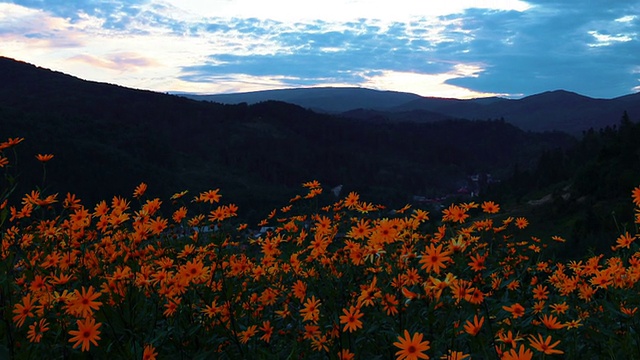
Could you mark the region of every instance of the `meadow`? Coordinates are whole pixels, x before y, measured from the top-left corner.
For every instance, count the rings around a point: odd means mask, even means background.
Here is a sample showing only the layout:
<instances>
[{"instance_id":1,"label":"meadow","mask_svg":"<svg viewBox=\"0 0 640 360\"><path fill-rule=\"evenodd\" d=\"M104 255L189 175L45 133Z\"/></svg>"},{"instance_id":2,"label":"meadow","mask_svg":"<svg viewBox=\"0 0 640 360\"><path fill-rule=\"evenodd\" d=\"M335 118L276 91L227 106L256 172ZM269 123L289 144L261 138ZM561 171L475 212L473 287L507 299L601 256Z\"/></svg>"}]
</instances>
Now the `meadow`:
<instances>
[{"instance_id":1,"label":"meadow","mask_svg":"<svg viewBox=\"0 0 640 360\"><path fill-rule=\"evenodd\" d=\"M18 170L16 159L22 138L10 138L0 144L0 171L4 173L0 190L0 312L0 358L17 359L57 358L62 359L239 359L437 359L640 358L639 322L640 254L637 242L640 219L640 186L628 190L635 207L635 223L627 225L611 243L608 254L592 254L580 260L558 260L553 254L565 245L563 237L532 237L536 227L524 217L513 217L493 201L455 203L436 214L408 206L393 210L367 201L354 191L331 203L322 203L323 186L317 181L304 182L299 195L286 200L257 224L239 223L237 215L241 210L217 188L193 192L181 189L168 199L156 198L143 182L129 194L87 205L71 193L59 194L46 186L46 169L55 165L55 154L35 154L30 160L42 162L42 186L26 194L15 194Z\"/></svg>"}]
</instances>

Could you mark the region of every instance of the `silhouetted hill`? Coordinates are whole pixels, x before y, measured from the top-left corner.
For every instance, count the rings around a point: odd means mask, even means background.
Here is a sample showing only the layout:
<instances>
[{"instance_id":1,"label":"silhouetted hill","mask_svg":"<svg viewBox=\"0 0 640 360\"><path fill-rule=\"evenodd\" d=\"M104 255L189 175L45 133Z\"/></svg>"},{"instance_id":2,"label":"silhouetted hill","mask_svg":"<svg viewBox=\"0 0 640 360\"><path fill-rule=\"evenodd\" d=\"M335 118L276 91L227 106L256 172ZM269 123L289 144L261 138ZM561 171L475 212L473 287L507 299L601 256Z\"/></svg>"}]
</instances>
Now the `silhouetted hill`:
<instances>
[{"instance_id":1,"label":"silhouetted hill","mask_svg":"<svg viewBox=\"0 0 640 360\"><path fill-rule=\"evenodd\" d=\"M280 100L316 110L334 113L338 112L361 119L365 119L363 110L374 110L371 114L375 120L383 117L390 120L412 121L411 113L416 114L415 121L437 121L443 119L502 119L524 130L541 132L548 131L563 131L577 136L590 128L599 129L616 124L622 113L627 110L632 119L640 118L640 94L634 94L612 99L596 99L563 90L550 91L515 100L495 97L466 100L428 97L423 97L413 94L357 88L307 88L264 91L259 92L217 95L184 95L193 99L231 103L245 102L249 104L267 100Z\"/></svg>"},{"instance_id":2,"label":"silhouetted hill","mask_svg":"<svg viewBox=\"0 0 640 360\"><path fill-rule=\"evenodd\" d=\"M15 197L40 185L59 193L74 192L91 206L95 201L130 194L139 182L149 183L149 193L166 198L175 192L187 189L195 192L221 187L225 198L240 204L241 215L250 218L260 217L298 191L302 182L316 179L328 186L344 185L344 191L357 190L367 199L393 205L406 203L416 194L433 196L454 192L467 182L467 175L479 172L489 172L497 176L511 169L514 162L533 165L541 150L569 146L575 139L560 133L541 134L527 133L503 121L440 121L432 123L401 121L370 122L317 113L295 105L275 101L234 105L196 101L176 96L87 81L6 58L0 58L0 122L3 136L25 137L26 141L18 146L20 159L16 172L21 187ZM37 153L53 153L56 157L46 165L46 182L42 184L43 168L33 156Z\"/></svg>"},{"instance_id":3,"label":"silhouetted hill","mask_svg":"<svg viewBox=\"0 0 640 360\"><path fill-rule=\"evenodd\" d=\"M207 101L231 104L238 104L244 102L251 104L271 100L287 102L306 108L331 113L338 113L360 108L376 110L384 110L410 101L419 98L419 95L409 93L390 91L381 91L363 88L337 87L319 87L315 88L284 89L227 94L209 95L195 95L183 94L182 96L201 101Z\"/></svg>"}]
</instances>

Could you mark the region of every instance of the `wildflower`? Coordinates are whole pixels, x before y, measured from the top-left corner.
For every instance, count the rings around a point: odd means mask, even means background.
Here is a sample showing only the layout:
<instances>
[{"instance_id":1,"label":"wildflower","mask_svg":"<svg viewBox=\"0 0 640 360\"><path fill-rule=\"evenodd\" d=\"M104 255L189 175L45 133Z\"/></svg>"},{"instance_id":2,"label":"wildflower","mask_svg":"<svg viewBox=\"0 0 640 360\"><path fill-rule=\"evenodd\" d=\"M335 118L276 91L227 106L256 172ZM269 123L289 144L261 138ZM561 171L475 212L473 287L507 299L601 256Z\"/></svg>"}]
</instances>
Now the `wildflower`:
<instances>
[{"instance_id":1,"label":"wildflower","mask_svg":"<svg viewBox=\"0 0 640 360\"><path fill-rule=\"evenodd\" d=\"M365 219L360 219L358 223L354 226L351 229L347 234L349 237L357 240L360 239L364 239L368 237L372 232L372 230L369 225L369 220Z\"/></svg>"},{"instance_id":2,"label":"wildflower","mask_svg":"<svg viewBox=\"0 0 640 360\"><path fill-rule=\"evenodd\" d=\"M354 192L350 192L346 198L345 197L344 204L345 206L350 209L354 209L355 207L358 203L359 199L359 195L358 194Z\"/></svg>"},{"instance_id":3,"label":"wildflower","mask_svg":"<svg viewBox=\"0 0 640 360\"><path fill-rule=\"evenodd\" d=\"M1 168L8 164L9 162L9 161L6 157L0 156L0 168Z\"/></svg>"},{"instance_id":4,"label":"wildflower","mask_svg":"<svg viewBox=\"0 0 640 360\"><path fill-rule=\"evenodd\" d=\"M443 216L442 221L449 221L463 223L469 216L464 209L456 205L452 204L448 208L443 210Z\"/></svg>"},{"instance_id":5,"label":"wildflower","mask_svg":"<svg viewBox=\"0 0 640 360\"><path fill-rule=\"evenodd\" d=\"M518 303L516 303L510 306L503 306L503 309L511 313L514 319L523 316L525 311L524 307Z\"/></svg>"},{"instance_id":6,"label":"wildflower","mask_svg":"<svg viewBox=\"0 0 640 360\"><path fill-rule=\"evenodd\" d=\"M557 317L550 315L544 314L540 320L544 326L551 330L555 330L563 328L564 326L563 324L559 323Z\"/></svg>"},{"instance_id":7,"label":"wildflower","mask_svg":"<svg viewBox=\"0 0 640 360\"><path fill-rule=\"evenodd\" d=\"M173 194L170 198L170 200L176 200L182 197L188 193L188 190L186 190L181 192Z\"/></svg>"},{"instance_id":8,"label":"wildflower","mask_svg":"<svg viewBox=\"0 0 640 360\"><path fill-rule=\"evenodd\" d=\"M498 337L497 341L499 341L511 346L512 348L516 348L517 344L517 341L520 341L525 340L517 334L514 336L511 330L509 330L506 335L502 331L498 333Z\"/></svg>"},{"instance_id":9,"label":"wildflower","mask_svg":"<svg viewBox=\"0 0 640 360\"><path fill-rule=\"evenodd\" d=\"M22 326L27 317L35 317L33 312L34 308L34 304L31 298L31 294L28 294L22 298L22 303L15 304L13 312L14 314L13 320L19 328Z\"/></svg>"},{"instance_id":10,"label":"wildflower","mask_svg":"<svg viewBox=\"0 0 640 360\"><path fill-rule=\"evenodd\" d=\"M499 206L492 201L484 201L482 205L482 210L486 213L491 213L489 214L498 213L500 209Z\"/></svg>"},{"instance_id":11,"label":"wildflower","mask_svg":"<svg viewBox=\"0 0 640 360\"><path fill-rule=\"evenodd\" d=\"M410 360L425 359L429 359L428 355L424 354L424 351L430 349L429 341L422 341L424 335L420 333L414 333L412 337L407 330L404 330L404 336L398 336L398 342L394 342L393 345L399 348L400 350L396 352L397 360L401 360L405 359Z\"/></svg>"},{"instance_id":12,"label":"wildflower","mask_svg":"<svg viewBox=\"0 0 640 360\"><path fill-rule=\"evenodd\" d=\"M582 326L581 321L581 319L575 319L577 320L572 320L564 323L564 327L567 329L574 329L579 327Z\"/></svg>"},{"instance_id":13,"label":"wildflower","mask_svg":"<svg viewBox=\"0 0 640 360\"><path fill-rule=\"evenodd\" d=\"M239 333L240 337L240 341L242 344L246 344L256 333L257 329L257 325L250 325L246 330L242 331Z\"/></svg>"},{"instance_id":14,"label":"wildflower","mask_svg":"<svg viewBox=\"0 0 640 360\"><path fill-rule=\"evenodd\" d=\"M306 188L313 189L319 188L321 185L317 180L313 180L313 181L303 183L302 186Z\"/></svg>"},{"instance_id":15,"label":"wildflower","mask_svg":"<svg viewBox=\"0 0 640 360\"><path fill-rule=\"evenodd\" d=\"M29 330L27 334L27 337L31 343L36 343L40 342L44 333L49 330L48 324L44 318L39 321L34 323L29 326Z\"/></svg>"},{"instance_id":16,"label":"wildflower","mask_svg":"<svg viewBox=\"0 0 640 360\"><path fill-rule=\"evenodd\" d=\"M447 360L460 360L470 358L470 354L464 354L463 352L448 350L447 354L443 355L442 355L440 359Z\"/></svg>"},{"instance_id":17,"label":"wildflower","mask_svg":"<svg viewBox=\"0 0 640 360\"><path fill-rule=\"evenodd\" d=\"M612 246L611 249L615 251L615 250L625 248L629 249L631 244L636 238L634 235L633 237L628 233L630 232L626 232L625 234L618 237L616 241L617 246Z\"/></svg>"},{"instance_id":18,"label":"wildflower","mask_svg":"<svg viewBox=\"0 0 640 360\"><path fill-rule=\"evenodd\" d=\"M520 345L519 350L518 349L517 353L515 349L511 349L507 352L504 353L502 359L500 360L531 360L533 356L533 352L531 350L527 349L526 349L524 345Z\"/></svg>"},{"instance_id":19,"label":"wildflower","mask_svg":"<svg viewBox=\"0 0 640 360\"><path fill-rule=\"evenodd\" d=\"M419 262L423 265L421 268L428 272L433 271L437 274L439 274L441 269L446 268L446 263L452 259L448 256L449 252L447 251L442 252L442 243L436 247L431 243L429 247L427 247L421 258Z\"/></svg>"},{"instance_id":20,"label":"wildflower","mask_svg":"<svg viewBox=\"0 0 640 360\"><path fill-rule=\"evenodd\" d=\"M81 349L84 353L84 351L88 351L90 347L90 343L97 346L97 341L101 339L98 334L102 333L97 329L101 326L101 322L96 324L95 319L88 317L84 321L78 320L77 321L78 330L72 330L68 333L73 336L68 342L76 342L73 346L74 349L81 345L82 345Z\"/></svg>"},{"instance_id":21,"label":"wildflower","mask_svg":"<svg viewBox=\"0 0 640 360\"><path fill-rule=\"evenodd\" d=\"M197 201L202 202L208 202L212 204L220 201L221 196L219 193L218 195L219 189L215 189L217 190L210 190L206 192L201 193L197 199Z\"/></svg>"},{"instance_id":22,"label":"wildflower","mask_svg":"<svg viewBox=\"0 0 640 360\"><path fill-rule=\"evenodd\" d=\"M340 323L345 325L343 329L343 333L347 331L352 332L362 327L362 323L359 319L365 315L361 312L359 307L350 306L349 310L343 309L344 315L340 315Z\"/></svg>"},{"instance_id":23,"label":"wildflower","mask_svg":"<svg viewBox=\"0 0 640 360\"><path fill-rule=\"evenodd\" d=\"M548 290L547 286L544 286L540 284L539 283L533 291L533 298L537 300L544 300L548 298L549 291Z\"/></svg>"},{"instance_id":24,"label":"wildflower","mask_svg":"<svg viewBox=\"0 0 640 360\"><path fill-rule=\"evenodd\" d=\"M158 355L153 346L154 345L148 344L144 347L142 360L156 360L157 355Z\"/></svg>"},{"instance_id":25,"label":"wildflower","mask_svg":"<svg viewBox=\"0 0 640 360\"><path fill-rule=\"evenodd\" d=\"M305 325L305 332L303 336L304 339L310 340L315 338L319 336L321 333L319 329L319 326L315 325Z\"/></svg>"},{"instance_id":26,"label":"wildflower","mask_svg":"<svg viewBox=\"0 0 640 360\"><path fill-rule=\"evenodd\" d=\"M187 215L187 208L183 206L181 207L173 213L172 218L175 221L173 222L180 223Z\"/></svg>"},{"instance_id":27,"label":"wildflower","mask_svg":"<svg viewBox=\"0 0 640 360\"><path fill-rule=\"evenodd\" d=\"M477 316L478 315L474 315L473 324L471 321L467 320L464 326L464 328L465 332L473 336L475 336L479 333L481 329L485 319L483 315L479 320Z\"/></svg>"},{"instance_id":28,"label":"wildflower","mask_svg":"<svg viewBox=\"0 0 640 360\"><path fill-rule=\"evenodd\" d=\"M326 335L322 335L324 336L318 336L314 338L311 340L312 344L312 348L317 351L321 351L328 352L329 350L328 346L329 342Z\"/></svg>"},{"instance_id":29,"label":"wildflower","mask_svg":"<svg viewBox=\"0 0 640 360\"><path fill-rule=\"evenodd\" d=\"M141 198L147 189L147 184L143 182L142 181L135 189L133 195L134 198Z\"/></svg>"},{"instance_id":30,"label":"wildflower","mask_svg":"<svg viewBox=\"0 0 640 360\"><path fill-rule=\"evenodd\" d=\"M552 344L551 343L552 338L549 335L544 341L540 334L537 334L538 337L530 336L529 340L531 347L532 347L541 352L548 355L557 354L562 354L565 352L554 348L561 342L559 340Z\"/></svg>"},{"instance_id":31,"label":"wildflower","mask_svg":"<svg viewBox=\"0 0 640 360\"><path fill-rule=\"evenodd\" d=\"M303 301L306 295L306 293L307 285L303 282L301 280L297 280L292 287L293 292L294 296L300 300L301 301Z\"/></svg>"},{"instance_id":32,"label":"wildflower","mask_svg":"<svg viewBox=\"0 0 640 360\"><path fill-rule=\"evenodd\" d=\"M99 292L95 293L93 288L91 285L87 291L83 286L81 292L76 289L75 292L75 300L71 303L71 308L73 312L82 316L87 317L92 315L94 310L98 310L102 303L103 302L94 301L99 298L101 294Z\"/></svg>"},{"instance_id":33,"label":"wildflower","mask_svg":"<svg viewBox=\"0 0 640 360\"><path fill-rule=\"evenodd\" d=\"M351 353L348 349L342 349L338 354L338 359L341 360L352 360L355 358L355 354Z\"/></svg>"},{"instance_id":34,"label":"wildflower","mask_svg":"<svg viewBox=\"0 0 640 360\"><path fill-rule=\"evenodd\" d=\"M176 311L181 302L180 298L176 299L169 299L167 303L163 306L165 306L165 311L162 313L167 317L172 316Z\"/></svg>"},{"instance_id":35,"label":"wildflower","mask_svg":"<svg viewBox=\"0 0 640 360\"><path fill-rule=\"evenodd\" d=\"M486 269L485 262L485 261L487 257L486 253L485 255L475 254L477 255L472 255L470 256L471 262L468 263L472 270L476 272L482 271L482 270Z\"/></svg>"},{"instance_id":36,"label":"wildflower","mask_svg":"<svg viewBox=\"0 0 640 360\"><path fill-rule=\"evenodd\" d=\"M313 295L309 300L308 298L305 304L304 303L304 308L299 311L303 317L303 321L311 321L316 322L319 318L319 307L321 304L320 300L316 299Z\"/></svg>"},{"instance_id":37,"label":"wildflower","mask_svg":"<svg viewBox=\"0 0 640 360\"><path fill-rule=\"evenodd\" d=\"M633 189L632 194L633 203L638 207L640 207L640 186L638 186Z\"/></svg>"},{"instance_id":38,"label":"wildflower","mask_svg":"<svg viewBox=\"0 0 640 360\"><path fill-rule=\"evenodd\" d=\"M274 330L270 323L268 320L263 322L263 324L260 328L260 329L264 334L259 338L262 340L268 343L269 343Z\"/></svg>"},{"instance_id":39,"label":"wildflower","mask_svg":"<svg viewBox=\"0 0 640 360\"><path fill-rule=\"evenodd\" d=\"M529 223L527 219L523 217L518 217L517 219L516 217L515 223L516 227L520 228L518 229L523 229L527 227Z\"/></svg>"},{"instance_id":40,"label":"wildflower","mask_svg":"<svg viewBox=\"0 0 640 360\"><path fill-rule=\"evenodd\" d=\"M43 163L50 161L54 156L55 155L49 154L37 154L36 157L37 160Z\"/></svg>"},{"instance_id":41,"label":"wildflower","mask_svg":"<svg viewBox=\"0 0 640 360\"><path fill-rule=\"evenodd\" d=\"M385 294L382 300L382 302L383 308L386 314L390 316L398 314L398 309L397 307L399 303L395 295L391 294Z\"/></svg>"}]
</instances>

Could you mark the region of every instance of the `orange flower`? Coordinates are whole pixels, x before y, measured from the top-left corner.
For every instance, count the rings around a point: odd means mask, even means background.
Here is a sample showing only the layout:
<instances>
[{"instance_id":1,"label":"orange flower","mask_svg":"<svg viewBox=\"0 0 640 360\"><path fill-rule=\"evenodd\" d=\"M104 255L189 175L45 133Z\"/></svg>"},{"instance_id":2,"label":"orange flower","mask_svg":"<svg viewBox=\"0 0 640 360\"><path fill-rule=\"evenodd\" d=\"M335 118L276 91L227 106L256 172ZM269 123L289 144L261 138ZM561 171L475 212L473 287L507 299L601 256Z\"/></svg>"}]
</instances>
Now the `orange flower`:
<instances>
[{"instance_id":1,"label":"orange flower","mask_svg":"<svg viewBox=\"0 0 640 360\"><path fill-rule=\"evenodd\" d=\"M497 341L503 342L504 343L512 347L512 348L516 348L517 344L517 341L520 341L525 340L517 334L514 336L511 330L509 330L506 335L502 331L498 333L498 337Z\"/></svg>"},{"instance_id":2,"label":"orange flower","mask_svg":"<svg viewBox=\"0 0 640 360\"><path fill-rule=\"evenodd\" d=\"M198 201L203 202L208 202L212 204L214 203L218 203L220 200L221 196L219 193L219 189L214 189L216 190L211 190L201 193L197 199Z\"/></svg>"},{"instance_id":3,"label":"orange flower","mask_svg":"<svg viewBox=\"0 0 640 360\"><path fill-rule=\"evenodd\" d=\"M158 235L162 233L166 228L168 225L168 221L169 220L158 217L155 219L150 221L149 226L150 232L154 235Z\"/></svg>"},{"instance_id":4,"label":"orange flower","mask_svg":"<svg viewBox=\"0 0 640 360\"><path fill-rule=\"evenodd\" d=\"M53 154L37 154L36 157L37 160L43 163L46 162L50 161L54 156Z\"/></svg>"},{"instance_id":5,"label":"orange flower","mask_svg":"<svg viewBox=\"0 0 640 360\"><path fill-rule=\"evenodd\" d=\"M361 312L359 307L350 306L349 310L343 309L344 315L340 315L340 323L345 325L343 329L343 333L347 331L352 332L362 327L362 323L359 319L365 315Z\"/></svg>"},{"instance_id":6,"label":"orange flower","mask_svg":"<svg viewBox=\"0 0 640 360\"><path fill-rule=\"evenodd\" d=\"M16 304L13 311L14 315L13 320L19 328L22 326L27 317L35 317L33 312L34 308L34 304L31 298L31 294L28 294L22 298L22 304Z\"/></svg>"},{"instance_id":7,"label":"orange flower","mask_svg":"<svg viewBox=\"0 0 640 360\"><path fill-rule=\"evenodd\" d=\"M523 229L527 227L529 223L527 219L523 217L518 217L517 219L516 217L515 223L516 227L520 228L518 229Z\"/></svg>"},{"instance_id":8,"label":"orange flower","mask_svg":"<svg viewBox=\"0 0 640 360\"><path fill-rule=\"evenodd\" d=\"M72 330L68 333L73 336L68 342L76 342L73 346L74 349L81 345L82 345L81 349L84 353L84 351L88 351L90 347L90 343L97 346L97 341L101 339L98 334L102 333L97 329L101 326L101 322L96 324L95 319L91 318L86 318L84 321L78 320L77 321L78 330Z\"/></svg>"},{"instance_id":9,"label":"orange flower","mask_svg":"<svg viewBox=\"0 0 640 360\"><path fill-rule=\"evenodd\" d=\"M463 352L455 351L448 350L447 354L442 356L441 359L446 360L460 360L470 358L470 354L464 354Z\"/></svg>"},{"instance_id":10,"label":"orange flower","mask_svg":"<svg viewBox=\"0 0 640 360\"><path fill-rule=\"evenodd\" d=\"M294 296L300 300L301 301L303 301L306 295L306 291L307 287L305 283L300 280L297 280L292 287L293 292Z\"/></svg>"},{"instance_id":11,"label":"orange flower","mask_svg":"<svg viewBox=\"0 0 640 360\"><path fill-rule=\"evenodd\" d=\"M186 190L181 192L173 194L170 198L172 200L176 200L182 197L188 193L188 190Z\"/></svg>"},{"instance_id":12,"label":"orange flower","mask_svg":"<svg viewBox=\"0 0 640 360\"><path fill-rule=\"evenodd\" d=\"M9 161L6 157L0 156L0 168L1 168L8 164L9 162Z\"/></svg>"},{"instance_id":13,"label":"orange flower","mask_svg":"<svg viewBox=\"0 0 640 360\"><path fill-rule=\"evenodd\" d=\"M548 355L557 354L562 354L565 352L554 348L561 342L559 340L552 344L551 343L552 338L549 336L543 340L542 336L538 333L538 337L530 336L529 340L531 347L532 347L541 352Z\"/></svg>"},{"instance_id":14,"label":"orange flower","mask_svg":"<svg viewBox=\"0 0 640 360\"><path fill-rule=\"evenodd\" d=\"M500 360L531 360L533 356L533 352L531 350L527 349L526 349L524 345L520 345L519 350L517 353L515 349L510 349L509 351L504 353L502 359Z\"/></svg>"},{"instance_id":15,"label":"orange flower","mask_svg":"<svg viewBox=\"0 0 640 360\"><path fill-rule=\"evenodd\" d=\"M407 330L404 330L404 336L398 336L398 342L394 342L393 345L399 348L400 350L396 352L397 360L401 360L405 359L410 360L425 359L429 359L428 355L424 354L424 351L430 349L429 341L422 341L424 335L420 333L414 333L412 337Z\"/></svg>"},{"instance_id":16,"label":"orange flower","mask_svg":"<svg viewBox=\"0 0 640 360\"><path fill-rule=\"evenodd\" d=\"M320 300L317 299L313 296L304 303L304 308L299 311L303 317L303 321L311 321L316 322L319 318L320 311L319 307L321 304Z\"/></svg>"},{"instance_id":17,"label":"orange flower","mask_svg":"<svg viewBox=\"0 0 640 360\"><path fill-rule=\"evenodd\" d=\"M355 358L355 354L351 353L350 351L346 349L342 349L338 354L338 359L341 360L352 360Z\"/></svg>"},{"instance_id":18,"label":"orange flower","mask_svg":"<svg viewBox=\"0 0 640 360\"><path fill-rule=\"evenodd\" d=\"M503 309L511 313L514 319L520 317L524 315L525 311L524 307L518 303L516 303L510 306L503 306Z\"/></svg>"},{"instance_id":19,"label":"orange flower","mask_svg":"<svg viewBox=\"0 0 640 360\"><path fill-rule=\"evenodd\" d=\"M264 333L261 337L260 339L268 343L269 343L274 330L270 323L268 320L263 322L263 324L260 328L260 330Z\"/></svg>"},{"instance_id":20,"label":"orange flower","mask_svg":"<svg viewBox=\"0 0 640 360\"><path fill-rule=\"evenodd\" d=\"M87 291L83 286L81 292L76 289L75 292L75 300L71 303L71 308L73 312L82 316L83 317L87 317L92 315L94 310L98 310L102 303L94 300L99 298L101 294L99 292L95 293L93 288L91 285Z\"/></svg>"},{"instance_id":21,"label":"orange flower","mask_svg":"<svg viewBox=\"0 0 640 360\"><path fill-rule=\"evenodd\" d=\"M443 210L443 216L442 221L449 221L463 223L469 216L464 209L456 205L452 204L448 208Z\"/></svg>"},{"instance_id":22,"label":"orange flower","mask_svg":"<svg viewBox=\"0 0 640 360\"><path fill-rule=\"evenodd\" d=\"M638 207L640 207L640 186L638 186L633 189L632 194L633 203Z\"/></svg>"},{"instance_id":23,"label":"orange flower","mask_svg":"<svg viewBox=\"0 0 640 360\"><path fill-rule=\"evenodd\" d=\"M481 205L482 209L485 213L489 213L491 214L499 212L500 209L499 206L492 201L486 201Z\"/></svg>"},{"instance_id":24,"label":"orange flower","mask_svg":"<svg viewBox=\"0 0 640 360\"><path fill-rule=\"evenodd\" d=\"M542 284L539 284L534 288L533 293L533 298L537 300L544 300L548 298L549 291L548 290L547 286L543 286Z\"/></svg>"},{"instance_id":25,"label":"orange flower","mask_svg":"<svg viewBox=\"0 0 640 360\"><path fill-rule=\"evenodd\" d=\"M256 334L257 330L257 325L250 325L246 330L242 331L238 334L240 337L240 343L245 344Z\"/></svg>"},{"instance_id":26,"label":"orange flower","mask_svg":"<svg viewBox=\"0 0 640 360\"><path fill-rule=\"evenodd\" d=\"M485 262L485 261L487 257L486 253L485 255L475 254L477 255L472 255L470 256L471 262L467 263L471 268L473 271L478 272L484 269L486 269Z\"/></svg>"},{"instance_id":27,"label":"orange flower","mask_svg":"<svg viewBox=\"0 0 640 360\"><path fill-rule=\"evenodd\" d=\"M8 140L4 142L0 143L0 150L6 149L14 146L18 144L23 141L24 141L24 138L8 138Z\"/></svg>"},{"instance_id":28,"label":"orange flower","mask_svg":"<svg viewBox=\"0 0 640 360\"><path fill-rule=\"evenodd\" d=\"M144 347L143 355L142 359L145 360L155 360L157 356L158 355L153 346L154 345L148 344Z\"/></svg>"},{"instance_id":29,"label":"orange flower","mask_svg":"<svg viewBox=\"0 0 640 360\"><path fill-rule=\"evenodd\" d=\"M147 189L147 184L143 182L142 181L135 189L133 195L134 198L141 198Z\"/></svg>"},{"instance_id":30,"label":"orange flower","mask_svg":"<svg viewBox=\"0 0 640 360\"><path fill-rule=\"evenodd\" d=\"M27 334L27 337L31 343L36 343L40 342L44 333L49 330L48 324L44 318L39 321L34 323L29 326L29 330Z\"/></svg>"},{"instance_id":31,"label":"orange flower","mask_svg":"<svg viewBox=\"0 0 640 360\"><path fill-rule=\"evenodd\" d=\"M344 204L347 208L352 209L357 205L359 200L359 196L358 194L354 192L350 192L344 201Z\"/></svg>"},{"instance_id":32,"label":"orange flower","mask_svg":"<svg viewBox=\"0 0 640 360\"><path fill-rule=\"evenodd\" d=\"M484 316L480 318L480 321L477 316L478 315L474 315L473 324L471 321L467 320L464 326L464 328L465 332L473 336L477 335L481 329L484 322Z\"/></svg>"},{"instance_id":33,"label":"orange flower","mask_svg":"<svg viewBox=\"0 0 640 360\"><path fill-rule=\"evenodd\" d=\"M436 248L432 242L429 247L427 247L421 258L419 262L423 265L421 268L428 272L432 271L439 275L440 270L446 268L446 263L452 259L448 256L449 252L447 251L442 251L443 244L439 244Z\"/></svg>"},{"instance_id":34,"label":"orange flower","mask_svg":"<svg viewBox=\"0 0 640 360\"><path fill-rule=\"evenodd\" d=\"M617 245L612 247L611 247L614 251L618 249L625 248L629 249L632 243L635 239L637 237L629 235L629 232L626 232L625 234L618 237L616 241Z\"/></svg>"},{"instance_id":35,"label":"orange flower","mask_svg":"<svg viewBox=\"0 0 640 360\"><path fill-rule=\"evenodd\" d=\"M555 330L560 329L564 327L564 325L558 321L557 317L550 315L544 314L540 320L544 326L551 330Z\"/></svg>"}]
</instances>

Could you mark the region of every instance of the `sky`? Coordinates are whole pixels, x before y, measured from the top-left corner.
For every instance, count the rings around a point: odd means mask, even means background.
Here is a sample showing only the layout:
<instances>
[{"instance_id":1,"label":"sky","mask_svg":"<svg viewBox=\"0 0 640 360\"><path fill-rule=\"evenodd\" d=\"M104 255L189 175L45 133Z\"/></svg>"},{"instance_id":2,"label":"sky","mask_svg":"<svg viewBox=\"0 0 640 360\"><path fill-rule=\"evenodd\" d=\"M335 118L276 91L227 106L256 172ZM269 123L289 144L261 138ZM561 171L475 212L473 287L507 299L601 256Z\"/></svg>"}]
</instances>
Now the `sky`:
<instances>
[{"instance_id":1,"label":"sky","mask_svg":"<svg viewBox=\"0 0 640 360\"><path fill-rule=\"evenodd\" d=\"M81 0L0 0L0 55L90 80L162 92L185 92L203 94L231 93L273 89L327 86L346 86L409 92L425 96L460 98L499 96L518 98L546 91L562 89L597 98L612 98L640 91L640 0L449 0L443 1L389 0Z\"/></svg>"}]
</instances>

